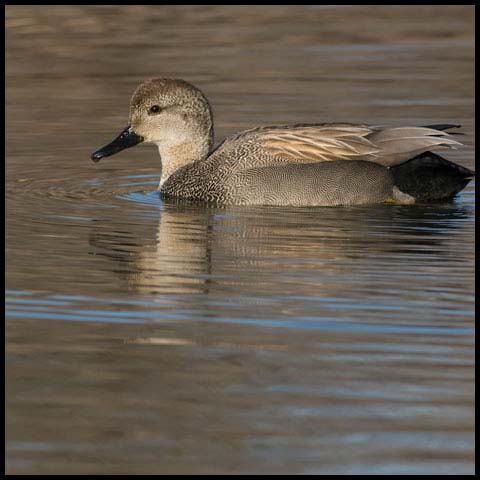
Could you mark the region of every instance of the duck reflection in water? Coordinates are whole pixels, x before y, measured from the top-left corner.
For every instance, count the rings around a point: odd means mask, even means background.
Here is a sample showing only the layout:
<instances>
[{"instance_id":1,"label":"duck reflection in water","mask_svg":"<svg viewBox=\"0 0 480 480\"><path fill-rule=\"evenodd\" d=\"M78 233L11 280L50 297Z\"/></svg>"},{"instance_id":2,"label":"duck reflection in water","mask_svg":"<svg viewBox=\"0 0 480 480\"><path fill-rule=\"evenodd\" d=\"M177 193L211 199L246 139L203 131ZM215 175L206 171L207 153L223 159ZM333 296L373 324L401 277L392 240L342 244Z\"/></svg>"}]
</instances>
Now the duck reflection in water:
<instances>
[{"instance_id":1,"label":"duck reflection in water","mask_svg":"<svg viewBox=\"0 0 480 480\"><path fill-rule=\"evenodd\" d=\"M377 261L383 260L386 277L389 268L396 269L393 259L404 255L413 270L423 270L416 259L431 256L449 261L451 249L447 233L457 229L472 215L467 207L451 203L426 206L396 206L386 205L325 208L271 207L230 207L222 208L176 200L162 203L156 232L151 230L152 224L133 219L128 225L96 224L90 234L90 245L94 248L93 253L107 257L113 262L118 273L124 276L129 288L141 293L206 293L220 289L233 292L240 287L245 295L254 295L262 289L262 276L275 275L286 280L289 274L302 271L306 277L316 272L321 274L322 284L312 278L311 283L283 285L286 294L289 287L293 292L326 296L335 294L339 286L334 282L325 282L325 279L373 268Z\"/></svg>"}]
</instances>

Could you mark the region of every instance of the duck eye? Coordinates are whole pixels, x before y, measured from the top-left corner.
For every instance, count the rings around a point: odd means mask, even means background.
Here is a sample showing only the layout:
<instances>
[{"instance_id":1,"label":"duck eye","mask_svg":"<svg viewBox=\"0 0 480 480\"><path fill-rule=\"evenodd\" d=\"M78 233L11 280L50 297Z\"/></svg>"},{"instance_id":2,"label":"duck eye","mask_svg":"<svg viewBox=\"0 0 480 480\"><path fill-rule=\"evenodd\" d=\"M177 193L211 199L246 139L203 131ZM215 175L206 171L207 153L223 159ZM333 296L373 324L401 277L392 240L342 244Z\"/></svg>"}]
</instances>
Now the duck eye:
<instances>
[{"instance_id":1,"label":"duck eye","mask_svg":"<svg viewBox=\"0 0 480 480\"><path fill-rule=\"evenodd\" d=\"M160 106L158 105L154 105L149 108L148 112L151 114L159 113L161 110Z\"/></svg>"}]
</instances>

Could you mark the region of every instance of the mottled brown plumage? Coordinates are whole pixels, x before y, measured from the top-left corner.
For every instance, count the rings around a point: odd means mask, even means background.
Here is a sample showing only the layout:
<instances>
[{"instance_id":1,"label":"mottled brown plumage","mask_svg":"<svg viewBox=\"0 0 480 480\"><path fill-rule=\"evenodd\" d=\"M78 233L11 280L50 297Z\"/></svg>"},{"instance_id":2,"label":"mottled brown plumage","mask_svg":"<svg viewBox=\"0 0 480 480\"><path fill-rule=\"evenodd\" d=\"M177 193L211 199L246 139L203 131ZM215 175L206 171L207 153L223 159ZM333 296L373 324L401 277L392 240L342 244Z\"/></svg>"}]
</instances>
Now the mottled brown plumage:
<instances>
[{"instance_id":1,"label":"mottled brown plumage","mask_svg":"<svg viewBox=\"0 0 480 480\"><path fill-rule=\"evenodd\" d=\"M213 150L213 123L210 105L201 91L183 80L153 79L140 85L133 94L130 110L130 126L112 143L94 153L92 158L97 160L143 140L157 144L162 162L162 172L159 190L162 196L227 204L312 205L342 205L386 202L413 203L417 200L428 201L452 197L468 183L474 173L434 154L429 151L462 146L446 132L453 124L428 127L383 127L341 123L303 124L284 126L257 127L231 136Z\"/></svg>"}]
</instances>

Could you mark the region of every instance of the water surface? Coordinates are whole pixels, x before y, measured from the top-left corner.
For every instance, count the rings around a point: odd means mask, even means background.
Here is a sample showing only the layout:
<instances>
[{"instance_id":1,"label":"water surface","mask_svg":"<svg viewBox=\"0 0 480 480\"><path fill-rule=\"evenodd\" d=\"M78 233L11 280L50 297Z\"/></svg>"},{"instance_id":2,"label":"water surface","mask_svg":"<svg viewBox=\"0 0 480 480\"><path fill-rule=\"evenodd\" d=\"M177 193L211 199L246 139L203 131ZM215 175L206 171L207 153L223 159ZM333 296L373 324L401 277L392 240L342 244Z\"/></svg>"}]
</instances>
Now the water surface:
<instances>
[{"instance_id":1,"label":"water surface","mask_svg":"<svg viewBox=\"0 0 480 480\"><path fill-rule=\"evenodd\" d=\"M213 103L217 142L232 132L257 125L328 121L346 121L393 125L453 122L463 124L463 150L448 152L448 158L474 169L474 7L257 7L112 7L8 7L6 11L7 144L6 149L6 461L9 474L295 473L350 474L473 474L474 466L474 182L452 202L418 206L317 207L214 207L160 200L156 191L161 166L154 147L141 145L95 164L88 159L91 151L110 140L126 124L129 98L137 83L150 76L179 76L201 87Z\"/></svg>"}]
</instances>

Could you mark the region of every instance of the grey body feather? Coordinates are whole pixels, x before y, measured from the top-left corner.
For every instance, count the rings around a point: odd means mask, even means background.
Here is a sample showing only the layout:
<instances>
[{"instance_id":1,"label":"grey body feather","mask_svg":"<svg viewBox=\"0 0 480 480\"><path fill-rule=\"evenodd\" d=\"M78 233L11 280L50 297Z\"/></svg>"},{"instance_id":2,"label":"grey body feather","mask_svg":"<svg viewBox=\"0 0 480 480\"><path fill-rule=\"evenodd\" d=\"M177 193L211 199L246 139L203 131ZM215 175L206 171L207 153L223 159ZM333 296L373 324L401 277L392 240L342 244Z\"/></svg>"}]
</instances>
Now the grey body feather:
<instances>
[{"instance_id":1,"label":"grey body feather","mask_svg":"<svg viewBox=\"0 0 480 480\"><path fill-rule=\"evenodd\" d=\"M161 190L162 195L169 197L180 197L223 204L314 205L344 205L376 203L392 200L411 203L412 196L395 189L395 180L391 167L399 165L432 149L454 148L462 144L450 138L446 132L424 127L398 127L392 128L368 127L364 125L334 124L302 125L280 127L261 127L241 132L227 139L205 159L188 165L170 177Z\"/></svg>"}]
</instances>

